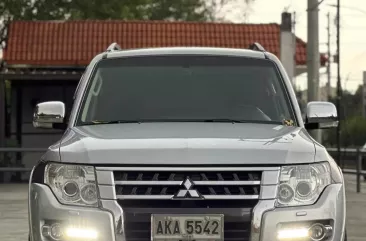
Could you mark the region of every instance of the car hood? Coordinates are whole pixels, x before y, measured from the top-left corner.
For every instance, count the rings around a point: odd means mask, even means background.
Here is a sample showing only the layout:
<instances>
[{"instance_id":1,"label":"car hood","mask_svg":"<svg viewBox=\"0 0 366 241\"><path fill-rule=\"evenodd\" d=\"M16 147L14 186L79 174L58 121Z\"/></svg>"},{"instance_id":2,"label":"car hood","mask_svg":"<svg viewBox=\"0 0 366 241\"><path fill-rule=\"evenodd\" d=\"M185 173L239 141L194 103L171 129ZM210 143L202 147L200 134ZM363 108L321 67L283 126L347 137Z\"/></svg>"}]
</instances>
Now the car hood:
<instances>
[{"instance_id":1,"label":"car hood","mask_svg":"<svg viewBox=\"0 0 366 241\"><path fill-rule=\"evenodd\" d=\"M67 130L60 143L59 149L62 162L99 164L106 165L110 164L147 165L202 165L206 164L215 165L247 165L305 163L314 162L315 150L314 141L304 129L299 127L265 124L227 123L133 123L131 124L109 124L74 127Z\"/></svg>"}]
</instances>

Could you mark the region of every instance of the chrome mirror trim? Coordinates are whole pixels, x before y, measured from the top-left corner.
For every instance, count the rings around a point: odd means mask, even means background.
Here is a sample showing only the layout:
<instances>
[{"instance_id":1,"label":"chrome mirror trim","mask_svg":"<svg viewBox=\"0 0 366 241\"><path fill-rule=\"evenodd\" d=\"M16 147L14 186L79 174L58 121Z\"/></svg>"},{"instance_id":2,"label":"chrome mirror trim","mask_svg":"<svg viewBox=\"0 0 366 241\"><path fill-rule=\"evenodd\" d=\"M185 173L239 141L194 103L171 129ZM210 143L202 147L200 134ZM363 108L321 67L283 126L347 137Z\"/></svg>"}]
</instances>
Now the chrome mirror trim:
<instances>
[{"instance_id":1,"label":"chrome mirror trim","mask_svg":"<svg viewBox=\"0 0 366 241\"><path fill-rule=\"evenodd\" d=\"M337 110L334 104L330 102L316 101L312 101L314 102L309 102L307 105L306 118L306 126L310 129L321 129L337 127L338 125L338 119Z\"/></svg>"},{"instance_id":2,"label":"chrome mirror trim","mask_svg":"<svg viewBox=\"0 0 366 241\"><path fill-rule=\"evenodd\" d=\"M65 113L65 106L63 102L56 101L52 101L48 102L38 103L34 111L33 118L33 126L36 128L53 128L53 124L62 124L64 123Z\"/></svg>"}]
</instances>

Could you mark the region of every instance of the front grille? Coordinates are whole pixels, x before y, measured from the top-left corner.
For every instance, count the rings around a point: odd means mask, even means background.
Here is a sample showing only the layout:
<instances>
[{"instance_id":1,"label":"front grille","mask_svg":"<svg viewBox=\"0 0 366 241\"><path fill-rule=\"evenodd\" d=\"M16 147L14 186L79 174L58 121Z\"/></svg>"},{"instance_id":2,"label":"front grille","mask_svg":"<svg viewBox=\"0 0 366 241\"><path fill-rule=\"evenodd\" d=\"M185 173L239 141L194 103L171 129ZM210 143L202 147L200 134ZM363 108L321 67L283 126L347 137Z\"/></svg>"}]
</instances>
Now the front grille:
<instances>
[{"instance_id":1,"label":"front grille","mask_svg":"<svg viewBox=\"0 0 366 241\"><path fill-rule=\"evenodd\" d=\"M150 226L151 228L150 214L138 215L130 213L125 213L125 219L128 220L125 224L125 228L126 232L125 233L127 241L151 241L151 231ZM250 237L250 227L251 223L249 220L245 220L238 218L225 218L224 223L224 241L249 241Z\"/></svg>"},{"instance_id":2,"label":"front grille","mask_svg":"<svg viewBox=\"0 0 366 241\"><path fill-rule=\"evenodd\" d=\"M252 211L260 199L274 199L276 195L280 169L276 167L216 167L212 166L188 167L151 167L111 166L109 167L97 167L97 178L101 200L116 200L123 211L124 221L124 233L127 241L146 241L151 240L151 214L197 214L201 215L212 214L224 214L224 241L248 241L250 237Z\"/></svg>"},{"instance_id":3,"label":"front grille","mask_svg":"<svg viewBox=\"0 0 366 241\"><path fill-rule=\"evenodd\" d=\"M260 188L262 172L258 171L168 171L114 171L114 181L116 194L118 199L171 199L181 191L183 195L192 195L193 198L196 194L205 199L258 199L260 192Z\"/></svg>"}]
</instances>

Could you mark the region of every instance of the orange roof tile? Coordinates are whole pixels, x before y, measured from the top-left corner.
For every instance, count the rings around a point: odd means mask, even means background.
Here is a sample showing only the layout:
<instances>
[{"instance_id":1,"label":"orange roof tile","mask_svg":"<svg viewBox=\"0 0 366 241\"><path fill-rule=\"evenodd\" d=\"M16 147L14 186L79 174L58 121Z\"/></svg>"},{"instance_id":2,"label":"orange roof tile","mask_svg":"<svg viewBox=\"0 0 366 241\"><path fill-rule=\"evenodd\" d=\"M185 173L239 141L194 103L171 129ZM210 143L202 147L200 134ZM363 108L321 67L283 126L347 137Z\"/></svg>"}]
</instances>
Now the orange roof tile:
<instances>
[{"instance_id":1,"label":"orange roof tile","mask_svg":"<svg viewBox=\"0 0 366 241\"><path fill-rule=\"evenodd\" d=\"M212 23L182 22L147 21L118 21L87 20L83 21L16 21L10 24L7 46L3 57L8 65L21 64L44 66L86 66L95 55L105 50L107 46L113 42L117 42L124 49L151 47L180 46L205 46L216 47L247 48L252 42L259 42L267 50L279 56L280 50L280 26L276 24L234 24ZM297 65L306 65L306 43L297 37L296 50L296 59ZM322 55L322 64L327 60Z\"/></svg>"}]
</instances>

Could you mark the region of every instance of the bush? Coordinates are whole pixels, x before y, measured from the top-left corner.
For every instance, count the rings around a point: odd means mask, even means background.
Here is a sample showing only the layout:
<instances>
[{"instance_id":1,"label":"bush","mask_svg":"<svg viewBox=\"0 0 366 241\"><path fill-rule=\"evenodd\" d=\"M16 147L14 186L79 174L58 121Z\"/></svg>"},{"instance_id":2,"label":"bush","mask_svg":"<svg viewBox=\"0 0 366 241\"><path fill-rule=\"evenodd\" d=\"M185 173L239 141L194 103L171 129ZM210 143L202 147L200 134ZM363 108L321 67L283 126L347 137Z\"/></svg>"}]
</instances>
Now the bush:
<instances>
[{"instance_id":1,"label":"bush","mask_svg":"<svg viewBox=\"0 0 366 241\"><path fill-rule=\"evenodd\" d=\"M366 142L366 119L362 116L352 116L341 122L341 135L340 133L341 141L341 147L358 147L363 146ZM336 129L332 129L330 130L324 131L324 136L323 143L324 145L333 147L337 145Z\"/></svg>"}]
</instances>

